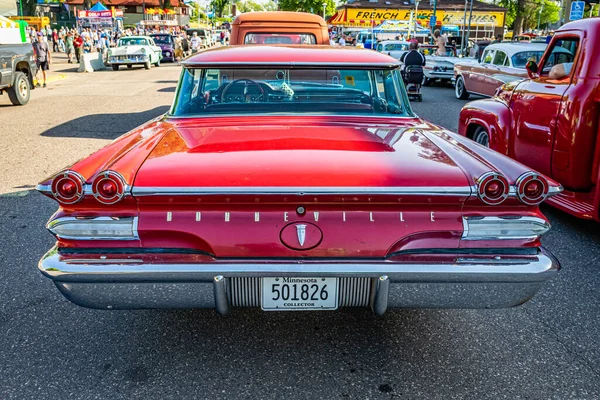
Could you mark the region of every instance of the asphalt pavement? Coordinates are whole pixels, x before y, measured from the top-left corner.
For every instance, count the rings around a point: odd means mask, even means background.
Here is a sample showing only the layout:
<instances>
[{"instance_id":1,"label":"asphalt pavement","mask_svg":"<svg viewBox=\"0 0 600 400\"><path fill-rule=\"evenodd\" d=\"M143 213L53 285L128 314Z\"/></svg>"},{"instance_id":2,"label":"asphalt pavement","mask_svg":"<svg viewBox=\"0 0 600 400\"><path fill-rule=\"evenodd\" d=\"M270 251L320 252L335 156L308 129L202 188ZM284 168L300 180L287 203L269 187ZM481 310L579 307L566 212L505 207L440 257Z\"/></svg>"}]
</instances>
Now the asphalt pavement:
<instances>
[{"instance_id":1,"label":"asphalt pavement","mask_svg":"<svg viewBox=\"0 0 600 400\"><path fill-rule=\"evenodd\" d=\"M0 399L322 399L600 399L600 234L597 224L581 221L547 207L542 207L554 226L543 242L562 262L562 272L530 302L520 307L504 310L391 310L382 318L374 318L368 310L355 309L336 312L269 313L238 309L221 318L211 310L163 311L109 311L85 309L69 303L35 267L38 260L54 241L43 225L56 208L54 202L28 189L43 177L95 149L147 119L164 112L170 104L179 69L168 65L148 71L130 70L77 74L63 66L68 77L45 91L35 91L31 103L24 108L4 107L0 96L0 149L3 158L0 176L0 234L3 239L0 256ZM456 100L450 87L424 88L424 101L413 105L418 115L454 130L463 101Z\"/></svg>"}]
</instances>

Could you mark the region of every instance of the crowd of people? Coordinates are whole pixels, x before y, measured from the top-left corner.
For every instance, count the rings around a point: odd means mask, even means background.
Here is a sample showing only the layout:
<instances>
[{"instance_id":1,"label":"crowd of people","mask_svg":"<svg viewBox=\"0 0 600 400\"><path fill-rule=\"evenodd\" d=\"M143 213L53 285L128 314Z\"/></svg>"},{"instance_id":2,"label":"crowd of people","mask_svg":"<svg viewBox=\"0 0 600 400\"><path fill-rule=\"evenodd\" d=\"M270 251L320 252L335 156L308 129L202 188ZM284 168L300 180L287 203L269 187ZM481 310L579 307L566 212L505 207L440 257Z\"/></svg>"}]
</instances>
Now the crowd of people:
<instances>
[{"instance_id":1,"label":"crowd of people","mask_svg":"<svg viewBox=\"0 0 600 400\"><path fill-rule=\"evenodd\" d=\"M107 56L109 48L116 47L119 39L123 37L130 36L156 34L171 34L174 39L175 54L177 62L208 45L203 42L207 38L202 38L194 31L191 36L186 33L186 27L177 26L156 28L142 27L122 29L100 28L67 28L53 29L49 26L36 31L33 26L29 26L27 33L36 51L38 71L42 73L43 83L36 85L46 87L46 72L49 68L51 61L51 52L62 52L66 54L68 63L79 63L83 54L98 52ZM225 45L229 43L230 33L227 29L214 33L215 37L211 39Z\"/></svg>"}]
</instances>

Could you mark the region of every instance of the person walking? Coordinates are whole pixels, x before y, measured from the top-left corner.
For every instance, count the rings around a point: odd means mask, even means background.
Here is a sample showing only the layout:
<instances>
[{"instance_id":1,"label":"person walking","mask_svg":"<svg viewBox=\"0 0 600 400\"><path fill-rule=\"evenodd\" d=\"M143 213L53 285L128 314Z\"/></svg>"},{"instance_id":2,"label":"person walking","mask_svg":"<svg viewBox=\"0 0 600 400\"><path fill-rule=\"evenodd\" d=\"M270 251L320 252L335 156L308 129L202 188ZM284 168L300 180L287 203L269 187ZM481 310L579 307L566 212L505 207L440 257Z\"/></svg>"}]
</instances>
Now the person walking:
<instances>
[{"instance_id":1,"label":"person walking","mask_svg":"<svg viewBox=\"0 0 600 400\"><path fill-rule=\"evenodd\" d=\"M54 29L52 33L52 36L53 52L58 52L60 51L59 46L58 33L56 29Z\"/></svg>"},{"instance_id":2,"label":"person walking","mask_svg":"<svg viewBox=\"0 0 600 400\"><path fill-rule=\"evenodd\" d=\"M74 41L74 48L77 61L77 63L80 63L80 60L83 53L83 49L84 41L82 37L76 31Z\"/></svg>"},{"instance_id":3,"label":"person walking","mask_svg":"<svg viewBox=\"0 0 600 400\"><path fill-rule=\"evenodd\" d=\"M46 71L48 71L51 60L51 53L48 44L46 40L44 40L44 36L42 32L38 32L38 39L33 45L35 50L37 69L38 73L41 69L43 78L43 87L46 87L46 83L47 77ZM36 88L40 86L39 81L36 85ZM37 79L37 73L36 76Z\"/></svg>"},{"instance_id":4,"label":"person walking","mask_svg":"<svg viewBox=\"0 0 600 400\"><path fill-rule=\"evenodd\" d=\"M66 36L65 43L65 50L67 54L68 63L73 63L74 46L74 42L72 33L68 32Z\"/></svg>"}]
</instances>

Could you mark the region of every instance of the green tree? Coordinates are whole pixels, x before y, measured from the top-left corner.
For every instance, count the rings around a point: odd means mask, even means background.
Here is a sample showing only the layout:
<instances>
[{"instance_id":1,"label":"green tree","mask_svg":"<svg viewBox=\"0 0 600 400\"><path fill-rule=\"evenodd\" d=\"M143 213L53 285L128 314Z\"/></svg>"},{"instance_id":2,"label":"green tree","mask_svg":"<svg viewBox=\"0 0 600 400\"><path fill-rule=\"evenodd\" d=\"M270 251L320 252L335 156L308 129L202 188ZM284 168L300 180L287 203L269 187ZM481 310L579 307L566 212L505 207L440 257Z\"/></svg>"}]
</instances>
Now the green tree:
<instances>
[{"instance_id":1,"label":"green tree","mask_svg":"<svg viewBox=\"0 0 600 400\"><path fill-rule=\"evenodd\" d=\"M326 15L333 15L336 10L336 4L334 0L279 0L278 4L281 10L286 11L300 11L312 13L322 15L323 11L323 3L327 4L326 5Z\"/></svg>"},{"instance_id":2,"label":"green tree","mask_svg":"<svg viewBox=\"0 0 600 400\"><path fill-rule=\"evenodd\" d=\"M271 0L264 4L264 7L265 11L276 11L278 10L278 6L276 2L272 0Z\"/></svg>"},{"instance_id":3,"label":"green tree","mask_svg":"<svg viewBox=\"0 0 600 400\"><path fill-rule=\"evenodd\" d=\"M206 15L202 9L201 11L199 4L195 1L193 2L188 3L188 5L191 9L191 13L190 17L191 21L195 22L207 19Z\"/></svg>"},{"instance_id":4,"label":"green tree","mask_svg":"<svg viewBox=\"0 0 600 400\"><path fill-rule=\"evenodd\" d=\"M236 3L237 6L237 10L243 13L246 12L259 11L263 11L264 9L263 5L253 0L241 0Z\"/></svg>"},{"instance_id":5,"label":"green tree","mask_svg":"<svg viewBox=\"0 0 600 400\"><path fill-rule=\"evenodd\" d=\"M537 29L538 16L540 21L540 27L545 27L549 24L559 21L559 7L556 2L549 0L536 1L526 0L500 0L499 4L507 9L506 19L505 23L508 28L513 30L514 34L517 35L529 29Z\"/></svg>"},{"instance_id":6,"label":"green tree","mask_svg":"<svg viewBox=\"0 0 600 400\"><path fill-rule=\"evenodd\" d=\"M171 0L158 0L159 8L164 9L172 9L173 7L171 3Z\"/></svg>"},{"instance_id":7,"label":"green tree","mask_svg":"<svg viewBox=\"0 0 600 400\"><path fill-rule=\"evenodd\" d=\"M222 17L224 9L226 8L229 3L229 0L212 0L211 4L211 8L215 11L218 17Z\"/></svg>"}]
</instances>

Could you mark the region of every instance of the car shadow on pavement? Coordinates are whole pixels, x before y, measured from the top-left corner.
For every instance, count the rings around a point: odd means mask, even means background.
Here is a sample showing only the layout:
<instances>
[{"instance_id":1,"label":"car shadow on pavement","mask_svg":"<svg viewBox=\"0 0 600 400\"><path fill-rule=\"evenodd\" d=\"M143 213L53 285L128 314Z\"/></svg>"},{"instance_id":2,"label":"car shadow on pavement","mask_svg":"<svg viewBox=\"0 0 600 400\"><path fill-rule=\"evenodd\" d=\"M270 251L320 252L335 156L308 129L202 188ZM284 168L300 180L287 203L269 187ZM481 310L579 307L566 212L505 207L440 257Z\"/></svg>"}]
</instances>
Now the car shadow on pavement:
<instances>
[{"instance_id":1,"label":"car shadow on pavement","mask_svg":"<svg viewBox=\"0 0 600 400\"><path fill-rule=\"evenodd\" d=\"M167 112L170 106L161 106L143 112L135 113L97 114L83 116L56 126L43 132L40 136L51 137L93 138L96 139L114 139L134 128L142 124Z\"/></svg>"}]
</instances>

